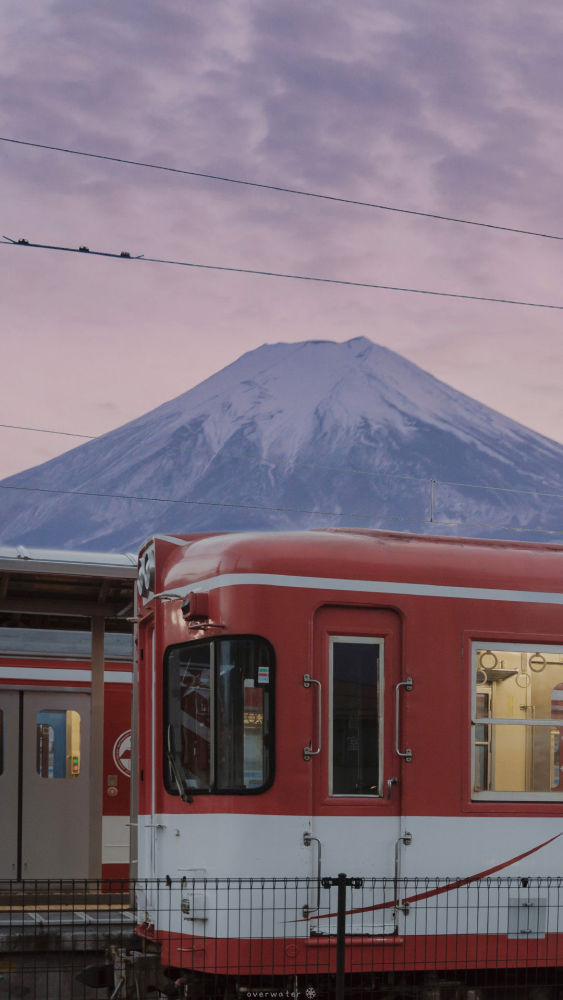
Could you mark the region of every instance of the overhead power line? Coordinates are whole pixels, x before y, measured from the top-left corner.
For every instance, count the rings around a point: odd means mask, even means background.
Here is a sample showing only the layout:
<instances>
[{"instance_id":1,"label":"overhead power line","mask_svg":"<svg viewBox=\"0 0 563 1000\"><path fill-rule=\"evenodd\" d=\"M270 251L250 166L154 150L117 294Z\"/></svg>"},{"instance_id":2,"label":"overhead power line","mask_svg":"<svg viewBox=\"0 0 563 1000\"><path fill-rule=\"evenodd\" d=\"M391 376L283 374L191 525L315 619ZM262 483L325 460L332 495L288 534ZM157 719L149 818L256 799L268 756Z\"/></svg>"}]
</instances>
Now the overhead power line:
<instances>
[{"instance_id":1,"label":"overhead power line","mask_svg":"<svg viewBox=\"0 0 563 1000\"><path fill-rule=\"evenodd\" d=\"M153 503L211 507L215 508L260 511L279 513L297 513L315 516L341 518L345 517L358 520L371 521L375 519L412 524L429 524L440 527L464 527L485 528L493 530L548 535L563 535L563 528L559 529L520 527L479 522L470 522L458 520L441 520L434 517L426 518L410 518L384 513L360 514L349 512L322 511L305 508L292 508L266 505L250 504L140 496L136 495L102 493L94 491L68 490L0 484L0 489L64 496L80 496L99 499L115 499Z\"/></svg>"},{"instance_id":2,"label":"overhead power line","mask_svg":"<svg viewBox=\"0 0 563 1000\"><path fill-rule=\"evenodd\" d=\"M132 255L128 250L118 253L90 250L86 245L78 248L34 243L24 239L15 240L5 236L0 245L9 246L22 246L66 253L78 253L107 258L135 260L150 263L176 266L204 270L234 273L350 287L390 291L403 293L500 304L521 306L562 311L563 305L541 303L516 299L447 292L341 279L312 276L230 266L205 264L187 261L148 257L144 255Z\"/></svg>"},{"instance_id":3,"label":"overhead power line","mask_svg":"<svg viewBox=\"0 0 563 1000\"><path fill-rule=\"evenodd\" d=\"M180 499L119 494L111 494L88 491L65 490L48 488L8 485L0 484L1 489L15 490L27 492L34 492L58 495L66 495L148 502L237 509L308 514L321 516L352 517L367 520L373 519L373 515L346 513L338 513L327 511L250 504ZM392 520L410 520L393 516Z\"/></svg>"},{"instance_id":4,"label":"overhead power line","mask_svg":"<svg viewBox=\"0 0 563 1000\"><path fill-rule=\"evenodd\" d=\"M563 500L563 494L555 491L537 490L505 487L488 484L471 483L459 481L446 481L427 476L418 476L374 470L357 469L352 467L339 467L300 462L272 462L258 463L252 459L252 464L267 464L268 466L302 468L313 470L333 472L346 475L350 474L399 480L406 480L428 485L459 487L471 489L478 489L524 496L546 497ZM31 432L76 437L89 440L99 440L103 436L97 435L88 435L72 432L0 423L0 428L21 430ZM230 458L243 461L248 461L248 456L244 454L231 454ZM206 454L210 461L217 457L217 453Z\"/></svg>"},{"instance_id":5,"label":"overhead power line","mask_svg":"<svg viewBox=\"0 0 563 1000\"><path fill-rule=\"evenodd\" d=\"M563 240L563 236L520 228L500 225L480 220L473 220L431 212L366 201L295 188L258 182L198 171L173 167L152 163L79 150L0 136L0 141L17 145L63 153L81 157L111 162L236 185L332 202L446 222L559 241Z\"/></svg>"},{"instance_id":6,"label":"overhead power line","mask_svg":"<svg viewBox=\"0 0 563 1000\"><path fill-rule=\"evenodd\" d=\"M0 423L0 428L20 430L29 432L49 434L75 437L87 439L95 439L94 435L88 435L72 432L31 427L25 426Z\"/></svg>"},{"instance_id":7,"label":"overhead power line","mask_svg":"<svg viewBox=\"0 0 563 1000\"><path fill-rule=\"evenodd\" d=\"M438 485L487 490L497 492L521 495L549 497L563 500L563 494L556 492L529 490L489 485L475 484L463 482L451 481L432 480Z\"/></svg>"}]
</instances>

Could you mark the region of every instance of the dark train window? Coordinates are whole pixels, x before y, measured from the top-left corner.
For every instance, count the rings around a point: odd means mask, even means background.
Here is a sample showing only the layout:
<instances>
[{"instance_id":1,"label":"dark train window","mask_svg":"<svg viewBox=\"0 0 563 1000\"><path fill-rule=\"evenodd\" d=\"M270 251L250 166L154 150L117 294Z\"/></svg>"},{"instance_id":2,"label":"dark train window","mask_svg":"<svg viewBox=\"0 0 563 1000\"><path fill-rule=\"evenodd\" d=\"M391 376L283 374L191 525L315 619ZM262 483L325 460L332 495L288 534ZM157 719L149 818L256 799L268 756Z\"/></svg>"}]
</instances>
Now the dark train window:
<instances>
[{"instance_id":1,"label":"dark train window","mask_svg":"<svg viewBox=\"0 0 563 1000\"><path fill-rule=\"evenodd\" d=\"M383 661L383 640L363 637L333 637L330 641L330 711L331 759L329 791L331 795L374 796L381 794L381 774L382 726L380 696Z\"/></svg>"},{"instance_id":2,"label":"dark train window","mask_svg":"<svg viewBox=\"0 0 563 1000\"><path fill-rule=\"evenodd\" d=\"M563 732L563 648L559 646L535 646L520 644L505 643L491 645L473 644L473 706L472 721L473 767L472 792L474 798L505 800L525 800L561 798L563 790L561 767L560 743Z\"/></svg>"},{"instance_id":3,"label":"dark train window","mask_svg":"<svg viewBox=\"0 0 563 1000\"><path fill-rule=\"evenodd\" d=\"M0 776L4 771L4 712L0 708Z\"/></svg>"},{"instance_id":4,"label":"dark train window","mask_svg":"<svg viewBox=\"0 0 563 1000\"><path fill-rule=\"evenodd\" d=\"M166 789L173 794L188 795L195 792L230 793L254 793L264 791L273 781L273 652L267 641L254 637L247 637L188 643L170 648L165 656L164 739L164 776Z\"/></svg>"}]
</instances>

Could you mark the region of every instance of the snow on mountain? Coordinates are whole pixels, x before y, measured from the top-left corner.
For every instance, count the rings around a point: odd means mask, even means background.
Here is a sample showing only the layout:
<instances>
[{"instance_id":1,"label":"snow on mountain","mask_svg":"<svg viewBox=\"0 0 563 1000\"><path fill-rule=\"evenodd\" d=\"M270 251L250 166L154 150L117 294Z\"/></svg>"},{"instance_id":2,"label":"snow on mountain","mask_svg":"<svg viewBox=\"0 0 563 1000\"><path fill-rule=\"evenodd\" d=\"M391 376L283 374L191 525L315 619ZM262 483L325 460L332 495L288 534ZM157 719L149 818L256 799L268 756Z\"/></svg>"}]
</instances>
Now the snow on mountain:
<instances>
[{"instance_id":1,"label":"snow on mountain","mask_svg":"<svg viewBox=\"0 0 563 1000\"><path fill-rule=\"evenodd\" d=\"M526 529L563 527L563 502L555 497L537 497L539 492L563 493L563 447L449 387L395 353L362 337L342 343L320 341L266 345L246 354L193 389L137 419L44 464L4 480L0 485L19 488L1 492L0 543L105 550L133 549L152 533L324 526L368 526L486 536L549 539L550 535ZM432 490L434 524L429 524L432 480L437 481ZM477 484L480 488L445 485L453 483ZM56 491L77 491L88 495L74 496Z\"/></svg>"}]
</instances>

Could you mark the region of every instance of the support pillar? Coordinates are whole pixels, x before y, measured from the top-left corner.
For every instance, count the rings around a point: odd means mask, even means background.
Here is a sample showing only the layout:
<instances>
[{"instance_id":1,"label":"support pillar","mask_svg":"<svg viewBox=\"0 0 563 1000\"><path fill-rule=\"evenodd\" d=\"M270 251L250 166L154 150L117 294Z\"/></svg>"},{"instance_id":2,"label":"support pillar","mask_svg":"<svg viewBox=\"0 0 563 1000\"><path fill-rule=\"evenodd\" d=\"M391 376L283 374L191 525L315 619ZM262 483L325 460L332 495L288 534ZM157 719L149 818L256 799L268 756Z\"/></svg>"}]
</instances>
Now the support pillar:
<instances>
[{"instance_id":1,"label":"support pillar","mask_svg":"<svg viewBox=\"0 0 563 1000\"><path fill-rule=\"evenodd\" d=\"M91 762L90 785L90 811L89 878L100 878L102 873L102 849L103 779L104 725L104 644L105 622L102 615L91 618L92 649L91 654L91 739L90 758Z\"/></svg>"}]
</instances>

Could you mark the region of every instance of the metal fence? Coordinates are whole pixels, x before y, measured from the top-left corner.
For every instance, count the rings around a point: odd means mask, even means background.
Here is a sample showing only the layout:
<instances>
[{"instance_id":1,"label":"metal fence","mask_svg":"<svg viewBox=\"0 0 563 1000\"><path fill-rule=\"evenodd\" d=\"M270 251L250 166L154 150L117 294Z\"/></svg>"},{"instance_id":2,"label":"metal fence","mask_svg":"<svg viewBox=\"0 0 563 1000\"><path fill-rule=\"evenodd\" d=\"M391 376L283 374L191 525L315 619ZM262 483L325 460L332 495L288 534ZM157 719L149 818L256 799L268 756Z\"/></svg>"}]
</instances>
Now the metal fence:
<instances>
[{"instance_id":1,"label":"metal fence","mask_svg":"<svg viewBox=\"0 0 563 1000\"><path fill-rule=\"evenodd\" d=\"M48 880L0 883L0 998L27 997L31 1000L60 1000L95 997L128 1000L162 996L217 1000L239 997L243 1000L340 1000L344 997L379 997L383 1000L563 1000L563 878L491 878L482 880L349 878L345 874L326 879L228 879L192 878L136 881Z\"/></svg>"}]
</instances>

